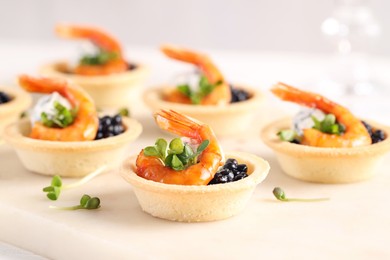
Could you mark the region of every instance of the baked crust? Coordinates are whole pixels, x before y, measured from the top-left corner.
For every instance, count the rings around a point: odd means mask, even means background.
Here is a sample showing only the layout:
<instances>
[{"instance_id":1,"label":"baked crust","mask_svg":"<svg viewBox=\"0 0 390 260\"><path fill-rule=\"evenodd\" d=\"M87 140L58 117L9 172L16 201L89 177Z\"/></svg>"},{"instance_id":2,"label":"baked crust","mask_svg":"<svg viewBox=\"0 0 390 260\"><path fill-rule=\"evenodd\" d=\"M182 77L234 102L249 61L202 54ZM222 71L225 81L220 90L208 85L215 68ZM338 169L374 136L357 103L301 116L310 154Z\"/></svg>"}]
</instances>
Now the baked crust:
<instances>
[{"instance_id":1,"label":"baked crust","mask_svg":"<svg viewBox=\"0 0 390 260\"><path fill-rule=\"evenodd\" d=\"M135 140L142 133L142 125L133 119L123 117L123 122L126 130L122 134L115 136L98 140L90 141L67 142L39 140L28 137L28 133L32 130L28 119L24 119L10 125L5 130L3 139L15 149L20 160L27 169L34 172L45 175L59 175L63 177L81 177L88 174L102 166L107 166L109 168L117 167L122 162L124 155L129 143Z\"/></svg>"},{"instance_id":2,"label":"baked crust","mask_svg":"<svg viewBox=\"0 0 390 260\"><path fill-rule=\"evenodd\" d=\"M161 86L155 88L149 89L145 91L143 97L144 101L153 112L162 109L173 110L196 119L210 126L216 134L220 136L225 135L233 135L245 132L251 125L259 108L264 102L264 96L260 91L246 87L238 86L238 88L246 90L250 95L250 99L240 102L234 103L227 105L200 105L184 104L165 101L163 98L164 94L172 90L172 87L166 86ZM234 127L226 127L230 125L234 125Z\"/></svg>"},{"instance_id":3,"label":"baked crust","mask_svg":"<svg viewBox=\"0 0 390 260\"><path fill-rule=\"evenodd\" d=\"M223 219L230 217L239 213L243 210L257 185L265 179L270 169L268 162L254 155L241 152L231 152L226 154L227 157L236 159L241 163L247 164L249 176L238 181L224 184L208 185L183 185L167 184L151 181L138 176L134 171L136 156L133 156L125 160L120 170L122 177L131 184L142 209L153 216L174 221L191 222L211 221Z\"/></svg>"},{"instance_id":4,"label":"baked crust","mask_svg":"<svg viewBox=\"0 0 390 260\"><path fill-rule=\"evenodd\" d=\"M125 72L98 76L86 76L69 73L67 72L69 67L68 63L64 61L54 63L45 65L46 66L41 67L40 72L43 76L62 78L70 81L86 90L93 100L98 108L109 109L116 109L124 107L130 107L131 103L140 97L140 91L143 86L145 80L149 73L148 67L142 64L137 64L136 68Z\"/></svg>"},{"instance_id":5,"label":"baked crust","mask_svg":"<svg viewBox=\"0 0 390 260\"><path fill-rule=\"evenodd\" d=\"M281 141L277 134L281 130L291 128L292 118L285 118L271 123L262 129L261 133L261 137L266 145L273 149L282 168L285 173L295 178L305 181L323 183L347 183L356 182L368 179L374 176L384 156L390 149L390 138L388 138L390 131L389 127L373 122L368 121L374 128L384 130L387 138L383 141L372 145L349 148L328 148L314 147Z\"/></svg>"}]
</instances>

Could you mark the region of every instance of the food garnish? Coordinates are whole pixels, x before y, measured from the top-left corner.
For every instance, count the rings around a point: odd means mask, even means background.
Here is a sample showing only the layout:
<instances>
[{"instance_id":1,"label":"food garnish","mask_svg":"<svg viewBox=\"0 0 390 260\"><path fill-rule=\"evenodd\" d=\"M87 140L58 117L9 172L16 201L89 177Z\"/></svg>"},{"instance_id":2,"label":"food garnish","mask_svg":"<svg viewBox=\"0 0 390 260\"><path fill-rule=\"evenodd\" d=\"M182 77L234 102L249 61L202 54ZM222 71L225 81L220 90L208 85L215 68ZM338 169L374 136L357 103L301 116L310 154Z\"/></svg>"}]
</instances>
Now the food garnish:
<instances>
[{"instance_id":1,"label":"food garnish","mask_svg":"<svg viewBox=\"0 0 390 260\"><path fill-rule=\"evenodd\" d=\"M87 175L81 179L73 183L67 185L63 185L61 177L58 175L53 176L52 180L51 181L51 185L44 188L43 187L43 192L47 192L46 196L51 200L56 200L58 199L60 195L62 190L64 190L77 187L82 185L86 183L103 172L106 168L106 166L103 166L98 168L98 169Z\"/></svg>"},{"instance_id":2,"label":"food garnish","mask_svg":"<svg viewBox=\"0 0 390 260\"><path fill-rule=\"evenodd\" d=\"M72 124L74 121L77 114L77 108L75 108L69 109L64 106L58 102L54 102L54 108L55 112L53 116L48 115L46 112L42 112L41 115L41 121L45 126L49 127L53 127L64 128Z\"/></svg>"},{"instance_id":3,"label":"food garnish","mask_svg":"<svg viewBox=\"0 0 390 260\"><path fill-rule=\"evenodd\" d=\"M199 90L195 91L192 90L189 85L184 84L179 86L170 93L164 97L165 100L171 102L191 104L214 105L221 105L230 103L231 99L231 93L229 85L225 81L223 76L217 67L213 63L208 56L194 51L178 47L165 45L161 47L162 52L169 57L174 59L193 64L200 70L201 77L199 83Z\"/></svg>"},{"instance_id":4,"label":"food garnish","mask_svg":"<svg viewBox=\"0 0 390 260\"><path fill-rule=\"evenodd\" d=\"M280 187L276 187L273 189L273 193L276 199L277 199L284 202L291 202L295 201L300 202L312 202L329 200L329 198L315 198L311 199L293 198L287 198L285 193Z\"/></svg>"},{"instance_id":5,"label":"food garnish","mask_svg":"<svg viewBox=\"0 0 390 260\"><path fill-rule=\"evenodd\" d=\"M0 104L6 103L12 100L11 99L11 98L7 93L0 91Z\"/></svg>"},{"instance_id":6,"label":"food garnish","mask_svg":"<svg viewBox=\"0 0 390 260\"><path fill-rule=\"evenodd\" d=\"M148 147L141 151L136 160L136 170L137 175L146 179L167 184L194 185L207 185L217 171L223 160L223 154L218 142L211 128L207 125L196 121L174 111L170 111L160 110L155 115L155 120L159 127L172 133L185 137L190 138L191 145L199 145L195 152L187 143L187 145L179 138L175 138L170 142L168 151L168 143L162 139L158 139L155 146Z\"/></svg>"},{"instance_id":7,"label":"food garnish","mask_svg":"<svg viewBox=\"0 0 390 260\"><path fill-rule=\"evenodd\" d=\"M36 139L54 141L89 141L95 138L98 128L98 117L94 103L88 95L81 89L73 86L69 84L64 80L48 78L36 78L25 75L19 76L19 85L29 92L44 93L52 93L57 92L68 101L73 109L77 108L77 112L72 123L63 128L55 127L49 127L40 122L35 122L32 127L30 137ZM57 120L56 124L63 124L64 122L60 120ZM62 116L65 110L61 106ZM48 120L46 123L50 124ZM69 112L68 115L73 113Z\"/></svg>"},{"instance_id":8,"label":"food garnish","mask_svg":"<svg viewBox=\"0 0 390 260\"><path fill-rule=\"evenodd\" d=\"M92 197L86 194L85 194L81 197L80 202L80 204L78 205L67 207L49 206L49 207L53 209L68 210L73 210L84 209L91 210L100 208L100 199L97 197Z\"/></svg>"},{"instance_id":9,"label":"food garnish","mask_svg":"<svg viewBox=\"0 0 390 260\"><path fill-rule=\"evenodd\" d=\"M61 24L56 27L56 33L61 37L73 39L87 39L96 46L96 53L92 55L86 55L81 58L78 65L73 69L73 73L87 76L104 75L123 72L129 69L129 67L122 54L122 49L118 41L112 36L100 29L86 26L70 25Z\"/></svg>"},{"instance_id":10,"label":"food garnish","mask_svg":"<svg viewBox=\"0 0 390 260\"><path fill-rule=\"evenodd\" d=\"M178 91L184 95L190 98L191 102L194 104L200 104L203 98L210 94L218 85L222 84L222 82L218 82L214 84L210 83L208 79L204 76L202 75L199 80L199 86L198 90L195 91L191 89L191 88L188 84L180 85L177 86Z\"/></svg>"},{"instance_id":11,"label":"food garnish","mask_svg":"<svg viewBox=\"0 0 390 260\"><path fill-rule=\"evenodd\" d=\"M233 158L228 158L230 159L227 159L223 167L220 168L214 176L212 180L207 184L209 185L220 184L237 181L242 179L248 177L248 168L246 164L238 164L237 160Z\"/></svg>"},{"instance_id":12,"label":"food garnish","mask_svg":"<svg viewBox=\"0 0 390 260\"><path fill-rule=\"evenodd\" d=\"M164 165L170 167L175 170L179 171L197 163L198 161L198 157L206 148L209 144L209 140L204 140L197 148L195 152L192 147L188 143L184 143L180 138L175 138L168 144L165 139L160 138L155 142L155 146L149 146L144 149L144 155L158 157L162 161Z\"/></svg>"},{"instance_id":13,"label":"food garnish","mask_svg":"<svg viewBox=\"0 0 390 260\"><path fill-rule=\"evenodd\" d=\"M320 147L331 147L335 148L340 147L353 147L369 145L372 143L371 138L368 132L361 121L352 114L348 109L329 100L324 97L314 93L303 91L285 84L283 83L278 83L272 87L271 91L277 96L283 100L297 103L304 106L320 110L326 114L324 120L320 121L315 117L311 117L314 121L314 127L303 129L303 133L301 137L300 143L304 145Z\"/></svg>"},{"instance_id":14,"label":"food garnish","mask_svg":"<svg viewBox=\"0 0 390 260\"><path fill-rule=\"evenodd\" d=\"M86 55L81 58L79 63L82 65L103 65L107 63L112 60L118 59L119 58L119 54L116 52L108 51L102 50L104 49L99 49L96 54L90 55Z\"/></svg>"}]
</instances>

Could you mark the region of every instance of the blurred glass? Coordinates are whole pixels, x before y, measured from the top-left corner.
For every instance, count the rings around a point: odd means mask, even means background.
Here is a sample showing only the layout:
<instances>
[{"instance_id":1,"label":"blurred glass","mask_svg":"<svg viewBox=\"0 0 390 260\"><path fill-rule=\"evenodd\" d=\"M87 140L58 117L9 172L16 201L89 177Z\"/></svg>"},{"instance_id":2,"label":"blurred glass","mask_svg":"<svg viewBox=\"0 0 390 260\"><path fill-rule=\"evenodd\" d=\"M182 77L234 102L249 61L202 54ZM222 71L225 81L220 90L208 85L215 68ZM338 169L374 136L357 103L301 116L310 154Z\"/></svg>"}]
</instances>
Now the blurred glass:
<instances>
[{"instance_id":1,"label":"blurred glass","mask_svg":"<svg viewBox=\"0 0 390 260\"><path fill-rule=\"evenodd\" d=\"M381 30L368 4L368 0L335 0L335 7L332 14L324 20L321 27L322 31L331 41L335 45L338 55L337 62L331 73L332 80L338 87L338 91L343 94L362 95L370 94L378 89L377 88L370 77L370 72L368 63L370 50L370 46L373 40L381 34Z\"/></svg>"}]
</instances>

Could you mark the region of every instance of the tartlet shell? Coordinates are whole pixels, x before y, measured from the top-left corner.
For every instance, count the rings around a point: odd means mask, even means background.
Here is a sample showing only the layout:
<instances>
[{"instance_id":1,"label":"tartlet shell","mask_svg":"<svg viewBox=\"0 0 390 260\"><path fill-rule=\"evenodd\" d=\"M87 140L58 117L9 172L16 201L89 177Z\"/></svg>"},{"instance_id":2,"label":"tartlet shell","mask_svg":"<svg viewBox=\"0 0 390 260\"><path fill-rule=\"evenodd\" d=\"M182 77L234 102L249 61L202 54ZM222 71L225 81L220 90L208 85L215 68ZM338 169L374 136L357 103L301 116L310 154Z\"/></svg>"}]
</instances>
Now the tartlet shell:
<instances>
[{"instance_id":1,"label":"tartlet shell","mask_svg":"<svg viewBox=\"0 0 390 260\"><path fill-rule=\"evenodd\" d=\"M390 137L389 139L390 128L373 122L368 121L374 128L383 130L386 134L386 139L378 143L366 146L350 148L322 148L296 144L291 143L280 140L276 133L281 130L290 128L292 120L290 117L275 121L264 127L261 133L261 137L265 144L275 151L280 167L286 174L298 179L309 182L334 184L341 183L350 183L362 181L371 178L376 174L377 170L383 159L385 154L390 150Z\"/></svg>"},{"instance_id":2,"label":"tartlet shell","mask_svg":"<svg viewBox=\"0 0 390 260\"><path fill-rule=\"evenodd\" d=\"M40 71L43 76L62 78L68 80L81 87L91 96L98 108L105 109L132 108L132 104L140 98L140 93L146 79L149 74L149 69L144 64L137 64L137 68L125 72L107 75L95 76L85 76L62 72L69 67L67 62L62 61L43 66Z\"/></svg>"},{"instance_id":3,"label":"tartlet shell","mask_svg":"<svg viewBox=\"0 0 390 260\"><path fill-rule=\"evenodd\" d=\"M119 166L122 161L129 143L137 138L142 131L142 125L133 119L123 117L123 121L126 131L119 135L103 139L91 141L66 142L58 141L48 141L29 138L27 135L31 128L30 123L27 119L21 120L8 126L5 130L4 135L5 141L11 145L15 150L24 167L31 171L45 175L59 175L63 177L81 177L90 173L103 166L107 166L107 169Z\"/></svg>"},{"instance_id":4,"label":"tartlet shell","mask_svg":"<svg viewBox=\"0 0 390 260\"><path fill-rule=\"evenodd\" d=\"M138 176L134 171L136 155L125 160L120 170L122 177L131 184L141 207L144 211L156 217L174 221L191 222L213 221L227 218L237 214L243 210L257 185L265 179L270 169L268 162L254 155L241 152L231 152L226 154L226 157L235 158L241 163L247 164L249 176L238 181L224 184L196 186L198 185L179 185L167 184L151 181Z\"/></svg>"},{"instance_id":5,"label":"tartlet shell","mask_svg":"<svg viewBox=\"0 0 390 260\"><path fill-rule=\"evenodd\" d=\"M11 96L13 99L6 103L0 104L0 138L6 126L20 118L21 113L27 109L31 105L32 99L30 95L26 92L19 90L8 88L1 88L0 86L0 91L4 92Z\"/></svg>"},{"instance_id":6,"label":"tartlet shell","mask_svg":"<svg viewBox=\"0 0 390 260\"><path fill-rule=\"evenodd\" d=\"M254 120L259 107L263 104L264 98L263 94L259 91L252 88L237 86L238 88L243 89L249 92L251 96L251 98L245 101L224 105L197 105L183 104L166 101L162 99L163 92L172 87L163 86L152 88L145 91L143 98L148 107L150 107L153 112L162 109L170 109L194 118L210 126L217 135L233 135L245 132L250 127Z\"/></svg>"}]
</instances>

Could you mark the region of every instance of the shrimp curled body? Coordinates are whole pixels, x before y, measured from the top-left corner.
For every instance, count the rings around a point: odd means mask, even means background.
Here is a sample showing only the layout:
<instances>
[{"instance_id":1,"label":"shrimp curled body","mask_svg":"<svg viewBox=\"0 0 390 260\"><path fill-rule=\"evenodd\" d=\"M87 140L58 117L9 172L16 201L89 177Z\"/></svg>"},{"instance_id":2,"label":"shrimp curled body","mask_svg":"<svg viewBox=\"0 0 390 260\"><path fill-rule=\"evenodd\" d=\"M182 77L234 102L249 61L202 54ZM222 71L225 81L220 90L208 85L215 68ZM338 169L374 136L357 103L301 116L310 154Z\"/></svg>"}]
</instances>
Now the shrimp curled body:
<instances>
[{"instance_id":1,"label":"shrimp curled body","mask_svg":"<svg viewBox=\"0 0 390 260\"><path fill-rule=\"evenodd\" d=\"M65 128L55 128L48 127L39 122L35 122L30 133L30 137L36 139L55 141L83 141L92 140L95 138L98 128L98 118L94 104L91 98L82 90L73 86L68 85L66 81L48 78L35 78L25 75L21 75L19 78L19 84L26 90L30 92L45 93L50 93L57 92L64 97L71 103L72 107L77 108L77 114L73 123Z\"/></svg>"},{"instance_id":2,"label":"shrimp curled body","mask_svg":"<svg viewBox=\"0 0 390 260\"><path fill-rule=\"evenodd\" d=\"M292 102L312 108L316 108L326 113L334 114L338 122L344 125L346 129L344 133L340 135L324 133L316 129L308 128L303 130L303 135L301 143L305 145L320 147L354 147L367 145L371 145L371 138L363 123L351 113L348 109L329 100L324 97L314 93L303 91L282 83L278 83L272 87L271 91L277 96L283 100Z\"/></svg>"},{"instance_id":3,"label":"shrimp curled body","mask_svg":"<svg viewBox=\"0 0 390 260\"><path fill-rule=\"evenodd\" d=\"M191 50L179 48L174 46L169 45L165 45L161 47L161 51L166 55L171 58L181 61L193 64L199 68L211 84L216 84L215 89L201 100L201 105L219 105L228 104L231 99L231 93L230 88L228 84L224 79L222 74L207 55L195 52ZM165 96L165 100L172 102L181 103L191 104L191 100L175 89L173 91Z\"/></svg>"},{"instance_id":4,"label":"shrimp curled body","mask_svg":"<svg viewBox=\"0 0 390 260\"><path fill-rule=\"evenodd\" d=\"M199 162L180 171L177 171L164 165L162 161L156 157L150 156L145 156L143 149L138 156L136 162L136 173L143 178L154 181L169 184L192 185L207 185L214 175L222 163L224 159L223 153L211 128L207 125L201 124L196 122L191 119L173 111L166 111L162 110L155 114L155 119L159 127L172 133L191 138L195 142L199 144L205 140L209 140L209 144L207 147L198 158Z\"/></svg>"}]
</instances>

